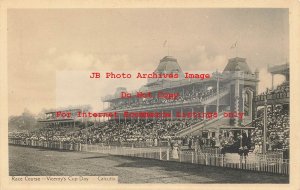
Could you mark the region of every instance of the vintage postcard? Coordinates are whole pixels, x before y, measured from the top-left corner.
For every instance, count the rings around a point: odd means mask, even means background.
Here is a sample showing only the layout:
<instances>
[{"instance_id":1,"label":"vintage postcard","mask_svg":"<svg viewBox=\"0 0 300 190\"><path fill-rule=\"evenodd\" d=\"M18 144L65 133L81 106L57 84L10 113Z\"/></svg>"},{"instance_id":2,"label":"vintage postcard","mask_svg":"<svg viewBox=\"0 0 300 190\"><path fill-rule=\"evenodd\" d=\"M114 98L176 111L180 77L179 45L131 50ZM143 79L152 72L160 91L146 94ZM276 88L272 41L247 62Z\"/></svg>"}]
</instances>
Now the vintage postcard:
<instances>
[{"instance_id":1,"label":"vintage postcard","mask_svg":"<svg viewBox=\"0 0 300 190\"><path fill-rule=\"evenodd\" d=\"M1 189L128 189L254 189L299 189L299 132L297 128L299 86L299 22L300 2L295 0L285 1L168 1L63 1L45 1L17 1L5 1L1 2L1 144Z\"/></svg>"}]
</instances>

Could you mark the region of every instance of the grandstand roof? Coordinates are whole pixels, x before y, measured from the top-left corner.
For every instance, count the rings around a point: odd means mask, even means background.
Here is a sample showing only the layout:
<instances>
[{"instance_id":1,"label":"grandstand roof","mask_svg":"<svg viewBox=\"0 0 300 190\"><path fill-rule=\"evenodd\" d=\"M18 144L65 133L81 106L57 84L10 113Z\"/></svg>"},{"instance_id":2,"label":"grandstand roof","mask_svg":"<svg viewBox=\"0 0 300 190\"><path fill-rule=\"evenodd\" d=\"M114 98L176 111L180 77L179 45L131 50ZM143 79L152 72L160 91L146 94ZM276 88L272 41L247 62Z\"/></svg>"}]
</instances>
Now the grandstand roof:
<instances>
[{"instance_id":1,"label":"grandstand roof","mask_svg":"<svg viewBox=\"0 0 300 190\"><path fill-rule=\"evenodd\" d=\"M278 65L270 66L268 64L268 72L273 73L271 74L276 74L289 75L289 63L285 63L287 64Z\"/></svg>"},{"instance_id":2,"label":"grandstand roof","mask_svg":"<svg viewBox=\"0 0 300 190\"><path fill-rule=\"evenodd\" d=\"M154 73L161 74L176 74L176 72L179 76L180 77L176 80L184 78L184 74L182 70L177 61L177 59L171 56L166 56L161 59L159 64ZM162 80L160 79L148 79L148 83L151 83L156 82ZM165 79L163 80L167 80L169 79ZM173 78L172 80L174 80Z\"/></svg>"},{"instance_id":3,"label":"grandstand roof","mask_svg":"<svg viewBox=\"0 0 300 190\"><path fill-rule=\"evenodd\" d=\"M243 71L243 72L248 74L252 74L252 72L249 67L247 63L245 58L244 58L234 57L236 58L232 58L228 60L228 63L225 68L223 72L227 71L231 72L238 71Z\"/></svg>"},{"instance_id":4,"label":"grandstand roof","mask_svg":"<svg viewBox=\"0 0 300 190\"><path fill-rule=\"evenodd\" d=\"M155 71L155 72L160 73L161 73L168 72L166 73L173 72L177 72L182 73L182 71L178 63L176 58L170 56L166 56L162 59L161 59L159 64L156 70Z\"/></svg>"}]
</instances>

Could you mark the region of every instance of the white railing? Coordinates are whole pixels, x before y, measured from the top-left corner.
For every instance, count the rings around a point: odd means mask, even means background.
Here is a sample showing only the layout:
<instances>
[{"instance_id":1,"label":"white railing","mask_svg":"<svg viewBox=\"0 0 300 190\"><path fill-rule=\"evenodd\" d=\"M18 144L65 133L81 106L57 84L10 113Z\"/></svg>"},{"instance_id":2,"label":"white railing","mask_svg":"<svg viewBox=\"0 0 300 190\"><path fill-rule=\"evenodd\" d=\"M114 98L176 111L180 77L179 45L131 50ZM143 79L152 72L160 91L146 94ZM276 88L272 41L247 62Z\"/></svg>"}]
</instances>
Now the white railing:
<instances>
[{"instance_id":1,"label":"white railing","mask_svg":"<svg viewBox=\"0 0 300 190\"><path fill-rule=\"evenodd\" d=\"M77 143L55 142L47 141L29 140L25 141L23 140L9 139L9 144L32 147L49 148L47 149L67 150L78 151L93 152L105 154L126 156L160 160L167 161L174 161L178 162L195 164L211 166L231 168L246 170L279 174L285 175L289 175L289 159L268 158L259 156L252 158L250 156L246 157L240 157L236 154L234 155L239 157L236 159L229 159L226 157L230 154L222 155L224 154L218 154L204 153L192 151L188 152L184 151L173 152L168 148L160 148L156 147L150 148L141 148L110 146L106 146L102 144L96 144L94 145Z\"/></svg>"}]
</instances>

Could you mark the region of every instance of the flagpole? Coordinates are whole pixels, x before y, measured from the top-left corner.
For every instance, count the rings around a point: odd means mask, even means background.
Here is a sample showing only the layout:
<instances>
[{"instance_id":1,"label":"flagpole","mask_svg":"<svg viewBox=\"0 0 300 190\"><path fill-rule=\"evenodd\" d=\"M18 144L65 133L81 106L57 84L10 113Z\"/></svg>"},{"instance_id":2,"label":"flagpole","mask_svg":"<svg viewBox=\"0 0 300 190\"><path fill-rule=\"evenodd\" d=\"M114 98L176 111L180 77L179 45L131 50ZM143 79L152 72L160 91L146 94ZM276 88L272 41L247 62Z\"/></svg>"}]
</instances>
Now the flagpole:
<instances>
[{"instance_id":1,"label":"flagpole","mask_svg":"<svg viewBox=\"0 0 300 190\"><path fill-rule=\"evenodd\" d=\"M229 48L231 49L235 49L236 58L238 55L238 41L237 41Z\"/></svg>"},{"instance_id":2,"label":"flagpole","mask_svg":"<svg viewBox=\"0 0 300 190\"><path fill-rule=\"evenodd\" d=\"M217 78L217 104L216 111L219 116L219 76L218 69L216 70Z\"/></svg>"},{"instance_id":3,"label":"flagpole","mask_svg":"<svg viewBox=\"0 0 300 190\"><path fill-rule=\"evenodd\" d=\"M170 51L169 48L169 44L168 40L165 40L163 46L163 48L165 48L167 44L167 55L169 56L170 53L168 52Z\"/></svg>"},{"instance_id":4,"label":"flagpole","mask_svg":"<svg viewBox=\"0 0 300 190\"><path fill-rule=\"evenodd\" d=\"M238 42L236 42L236 57L238 57Z\"/></svg>"}]
</instances>

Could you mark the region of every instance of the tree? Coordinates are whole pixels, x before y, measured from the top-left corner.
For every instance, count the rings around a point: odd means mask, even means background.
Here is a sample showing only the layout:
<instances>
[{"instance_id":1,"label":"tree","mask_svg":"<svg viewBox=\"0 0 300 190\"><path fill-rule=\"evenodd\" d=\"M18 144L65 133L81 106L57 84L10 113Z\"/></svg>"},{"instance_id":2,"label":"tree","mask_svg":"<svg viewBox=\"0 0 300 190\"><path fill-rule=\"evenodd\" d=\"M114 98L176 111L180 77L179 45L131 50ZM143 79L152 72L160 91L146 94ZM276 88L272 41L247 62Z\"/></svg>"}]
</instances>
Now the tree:
<instances>
[{"instance_id":1,"label":"tree","mask_svg":"<svg viewBox=\"0 0 300 190\"><path fill-rule=\"evenodd\" d=\"M31 130L36 127L37 123L37 121L34 115L26 108L25 108L22 114L17 116L11 116L9 117L8 126L9 131L16 130Z\"/></svg>"}]
</instances>

